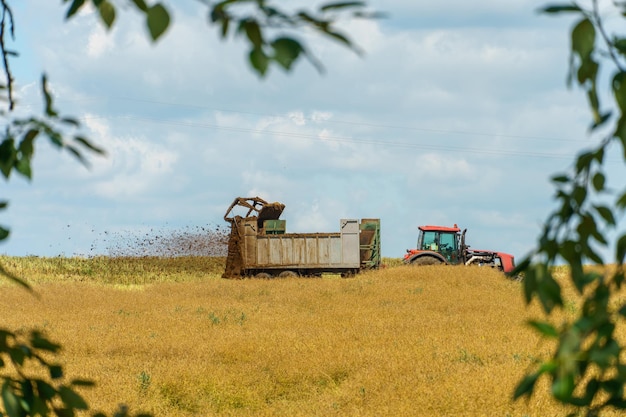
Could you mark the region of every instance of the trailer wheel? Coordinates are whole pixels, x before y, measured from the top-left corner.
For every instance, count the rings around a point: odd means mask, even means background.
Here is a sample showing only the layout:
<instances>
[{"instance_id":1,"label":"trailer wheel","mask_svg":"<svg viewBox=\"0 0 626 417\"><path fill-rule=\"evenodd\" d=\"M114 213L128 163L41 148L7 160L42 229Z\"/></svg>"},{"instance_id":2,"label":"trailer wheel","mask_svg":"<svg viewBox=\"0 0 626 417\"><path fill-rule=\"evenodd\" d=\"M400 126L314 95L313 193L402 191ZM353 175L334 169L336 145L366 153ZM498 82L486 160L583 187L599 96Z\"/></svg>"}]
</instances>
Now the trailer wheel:
<instances>
[{"instance_id":1,"label":"trailer wheel","mask_svg":"<svg viewBox=\"0 0 626 417\"><path fill-rule=\"evenodd\" d=\"M410 265L415 266L438 265L439 265L443 263L441 260L432 256L422 256L413 260L410 264Z\"/></svg>"},{"instance_id":2,"label":"trailer wheel","mask_svg":"<svg viewBox=\"0 0 626 417\"><path fill-rule=\"evenodd\" d=\"M298 275L296 272L288 270L284 271L283 271L277 276L280 278L291 278L298 277Z\"/></svg>"},{"instance_id":3,"label":"trailer wheel","mask_svg":"<svg viewBox=\"0 0 626 417\"><path fill-rule=\"evenodd\" d=\"M270 279L274 277L268 273L264 272L260 272L255 275L255 278L260 279Z\"/></svg>"}]
</instances>

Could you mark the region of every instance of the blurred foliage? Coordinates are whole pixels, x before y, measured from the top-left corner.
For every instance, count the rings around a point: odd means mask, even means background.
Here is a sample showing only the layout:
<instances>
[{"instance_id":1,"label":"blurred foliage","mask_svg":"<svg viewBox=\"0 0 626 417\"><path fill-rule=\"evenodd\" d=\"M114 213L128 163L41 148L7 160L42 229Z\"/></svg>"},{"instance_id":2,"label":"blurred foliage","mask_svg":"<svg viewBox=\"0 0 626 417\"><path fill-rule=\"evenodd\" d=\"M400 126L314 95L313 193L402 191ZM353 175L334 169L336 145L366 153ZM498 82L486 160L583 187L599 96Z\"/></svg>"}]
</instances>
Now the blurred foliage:
<instances>
[{"instance_id":1,"label":"blurred foliage","mask_svg":"<svg viewBox=\"0 0 626 417\"><path fill-rule=\"evenodd\" d=\"M58 353L60 345L50 342L41 332L33 331L27 336L0 329L0 372L10 366L14 369L13 373L3 374L1 392L4 411L8 417L19 417L29 415L48 415L67 416L74 415L75 410L86 410L88 406L84 399L73 389L78 386L89 386L93 385L90 381L82 380L74 380L67 384L61 383L64 375L62 366L48 362L45 358L45 353ZM34 362L45 370L46 377L28 374L30 362Z\"/></svg>"},{"instance_id":2,"label":"blurred foliage","mask_svg":"<svg viewBox=\"0 0 626 417\"><path fill-rule=\"evenodd\" d=\"M626 188L616 192L613 186L624 187L624 178L614 178L610 186L605 164L607 154L621 150L626 162L626 33L609 32L606 23L607 16L616 16L622 25L626 16L626 3L603 4L601 11L597 0L545 6L540 11L547 14L576 16L572 31L568 86L575 85L585 90L591 112L590 135L599 140L596 145L578 154L570 171L554 175L556 208L547 218L535 251L522 261L518 269L525 272L524 295L527 303L538 302L548 318L567 304L562 292L562 281L555 277L552 266L565 262L570 268L569 278L577 290L577 298L581 306L575 318L555 324L555 320L534 320L529 323L542 335L558 343L551 357L541 363L521 380L514 393L514 398L531 397L539 377L549 377L552 396L564 404L576 406L583 415L594 416L607 409L626 409L624 348L615 334L618 325L626 315L626 303L616 295L624 284L624 260L626 256L626 234L617 227L626 207ZM598 91L598 81L608 79L613 101L604 106ZM601 265L614 262L617 266L608 271L583 268L584 264ZM605 261L603 253L614 250L614 259ZM624 26L611 24L612 28L620 29Z\"/></svg>"},{"instance_id":3,"label":"blurred foliage","mask_svg":"<svg viewBox=\"0 0 626 417\"><path fill-rule=\"evenodd\" d=\"M219 28L221 37L225 39L233 32L244 35L250 45L249 64L258 75L264 76L272 62L288 72L299 58L306 57L319 69L323 69L295 34L311 29L356 51L357 47L335 28L335 21L342 12L351 12L352 17L376 17L365 12L365 4L361 2L341 2L323 5L316 12L300 11L289 14L263 0L227 0L219 2L203 1L208 9L209 22ZM87 154L104 155L104 150L94 144L81 133L81 126L76 118L64 116L55 108L46 75L41 77L41 89L44 105L43 114L23 117L15 117L14 79L9 60L18 56L18 52L10 48L7 42L15 39L15 23L10 0L0 0L0 48L4 73L4 83L0 83L0 99L7 104L0 112L6 126L0 137L0 172L7 182L13 172L31 181L33 174L31 164L35 151L36 139L43 137L48 139L55 147L67 151L88 166ZM62 367L48 364L38 352L43 350L54 355L61 347L50 342L40 333L32 333L27 342L19 342L17 334L0 328L0 370L8 363L13 363L14 374L2 374L2 402L6 415L13 417L32 415L74 416L77 410L87 410L89 405L72 389L76 385L88 385L90 381L75 381L67 385L55 385L22 372L22 366L26 360L33 360L49 370L49 377L54 381L62 377ZM128 0L133 9L144 14L149 38L155 42L166 33L171 21L170 13L162 2L156 2L150 5L143 0ZM117 15L116 5L110 0L64 0L66 7L66 19L71 19L83 8L88 5L96 11L101 23L108 29L114 26ZM0 274L9 280L31 290L26 281L0 264ZM0 226L0 241L6 240L10 234L8 227ZM115 415L120 417L128 415L123 406ZM0 200L0 210L7 209L7 200Z\"/></svg>"},{"instance_id":4,"label":"blurred foliage","mask_svg":"<svg viewBox=\"0 0 626 417\"><path fill-rule=\"evenodd\" d=\"M322 65L312 54L297 35L310 31L331 39L360 54L360 49L345 35L336 28L336 22L341 17L363 18L370 19L382 17L381 13L367 11L365 2L357 1L331 2L320 6L314 11L304 9L289 11L280 8L265 0L225 0L221 1L199 0L206 6L209 23L217 27L221 38L225 39L232 35L242 36L249 45L248 59L252 69L261 77L265 76L271 64L275 64L288 72L300 58L307 58L318 70L323 71ZM144 0L129 0L134 9L145 16L146 28L152 41L156 41L166 34L171 22L170 13L165 5L159 1L149 6ZM63 0L70 5L67 9L66 18L70 18L89 3L98 11L98 15L106 28L110 29L116 21L116 8L111 0Z\"/></svg>"}]
</instances>

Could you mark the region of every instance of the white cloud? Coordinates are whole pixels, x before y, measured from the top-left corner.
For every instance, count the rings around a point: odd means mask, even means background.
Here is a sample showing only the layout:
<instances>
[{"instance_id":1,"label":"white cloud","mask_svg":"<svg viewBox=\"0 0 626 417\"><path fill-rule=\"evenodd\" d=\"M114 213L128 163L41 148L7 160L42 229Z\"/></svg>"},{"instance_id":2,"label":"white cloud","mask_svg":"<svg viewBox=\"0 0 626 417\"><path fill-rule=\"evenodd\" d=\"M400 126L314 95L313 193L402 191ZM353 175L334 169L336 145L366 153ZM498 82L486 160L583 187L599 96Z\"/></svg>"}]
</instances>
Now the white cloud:
<instances>
[{"instance_id":1,"label":"white cloud","mask_svg":"<svg viewBox=\"0 0 626 417\"><path fill-rule=\"evenodd\" d=\"M107 52L113 49L114 45L114 35L107 33L104 29L99 26L95 26L93 30L89 35L87 46L87 55L92 58L98 58Z\"/></svg>"},{"instance_id":2,"label":"white cloud","mask_svg":"<svg viewBox=\"0 0 626 417\"><path fill-rule=\"evenodd\" d=\"M293 111L288 113L287 117L297 126L303 126L306 124L306 120L304 115L303 112L299 111Z\"/></svg>"},{"instance_id":3,"label":"white cloud","mask_svg":"<svg viewBox=\"0 0 626 417\"><path fill-rule=\"evenodd\" d=\"M476 174L476 169L469 164L465 159L456 158L452 156L435 153L428 153L417 156L411 170L414 179L420 181L429 181L435 183L448 183L462 180L463 184L470 184L474 181Z\"/></svg>"}]
</instances>

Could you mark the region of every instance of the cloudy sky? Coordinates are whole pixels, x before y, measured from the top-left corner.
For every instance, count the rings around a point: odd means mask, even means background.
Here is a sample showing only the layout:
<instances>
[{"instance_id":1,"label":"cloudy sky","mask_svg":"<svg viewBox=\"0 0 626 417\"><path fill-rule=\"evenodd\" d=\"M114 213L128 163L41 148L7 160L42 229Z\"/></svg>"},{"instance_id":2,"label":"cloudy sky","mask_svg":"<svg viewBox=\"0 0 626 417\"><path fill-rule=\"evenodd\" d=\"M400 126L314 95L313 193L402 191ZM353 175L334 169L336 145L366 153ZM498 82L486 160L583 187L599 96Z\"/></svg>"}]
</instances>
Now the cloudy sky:
<instances>
[{"instance_id":1,"label":"cloudy sky","mask_svg":"<svg viewBox=\"0 0 626 417\"><path fill-rule=\"evenodd\" d=\"M290 232L338 232L340 218L380 217L382 224L383 257L399 257L415 245L418 224L454 225L468 229L468 242L473 248L507 251L519 259L534 246L542 223L552 206L553 189L547 178L569 167L574 154L591 143L586 131L590 118L583 92L566 88L570 19L538 15L535 10L545 2L524 0L369 1L373 9L387 12L388 18L374 21L344 21L340 26L366 54L359 56L333 42L307 35L308 48L326 67L323 75L304 60L290 74L273 67L262 81L245 62L246 46L241 40L222 43L199 1L190 1L183 7L170 7L174 24L159 44L150 44L139 16L120 1L117 26L107 33L88 9L66 23L62 3L21 0L14 3L18 57L12 61L19 97L19 112L42 112L38 81L45 70L60 110L81 120L85 134L109 153L105 158L93 157L90 170L41 141L37 150L32 183L15 176L2 188L11 205L0 220L12 229L12 237L0 246L0 252L11 255L82 256L108 253L107 236L226 225L222 217L235 196L257 196L287 205L283 217ZM624 178L618 154L609 165L614 179Z\"/></svg>"}]
</instances>

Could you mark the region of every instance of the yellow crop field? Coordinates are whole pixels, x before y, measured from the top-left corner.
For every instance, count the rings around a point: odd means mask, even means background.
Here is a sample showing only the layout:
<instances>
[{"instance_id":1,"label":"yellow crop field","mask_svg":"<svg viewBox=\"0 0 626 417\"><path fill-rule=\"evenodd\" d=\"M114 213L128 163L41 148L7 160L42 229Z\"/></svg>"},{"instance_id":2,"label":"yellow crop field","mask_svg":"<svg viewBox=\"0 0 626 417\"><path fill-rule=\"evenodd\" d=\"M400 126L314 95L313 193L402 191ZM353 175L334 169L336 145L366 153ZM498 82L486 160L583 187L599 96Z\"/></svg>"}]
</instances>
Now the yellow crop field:
<instances>
[{"instance_id":1,"label":"yellow crop field","mask_svg":"<svg viewBox=\"0 0 626 417\"><path fill-rule=\"evenodd\" d=\"M32 285L36 296L1 279L0 328L18 329L37 328L64 346L59 358L68 376L92 379L97 386L80 390L92 408L110 414L123 402L134 412L144 411L159 416L563 416L569 411L551 401L545 381L539 383L539 393L529 401L511 401L514 386L537 358L549 354L551 346L524 323L530 318L542 318L538 306L525 307L520 283L511 281L492 269L476 267L422 267L394 266L344 279L340 277L230 280L220 279L223 259L199 258L163 259L55 259L0 258L6 269L23 277ZM570 303L562 314L575 313L577 305Z\"/></svg>"}]
</instances>

